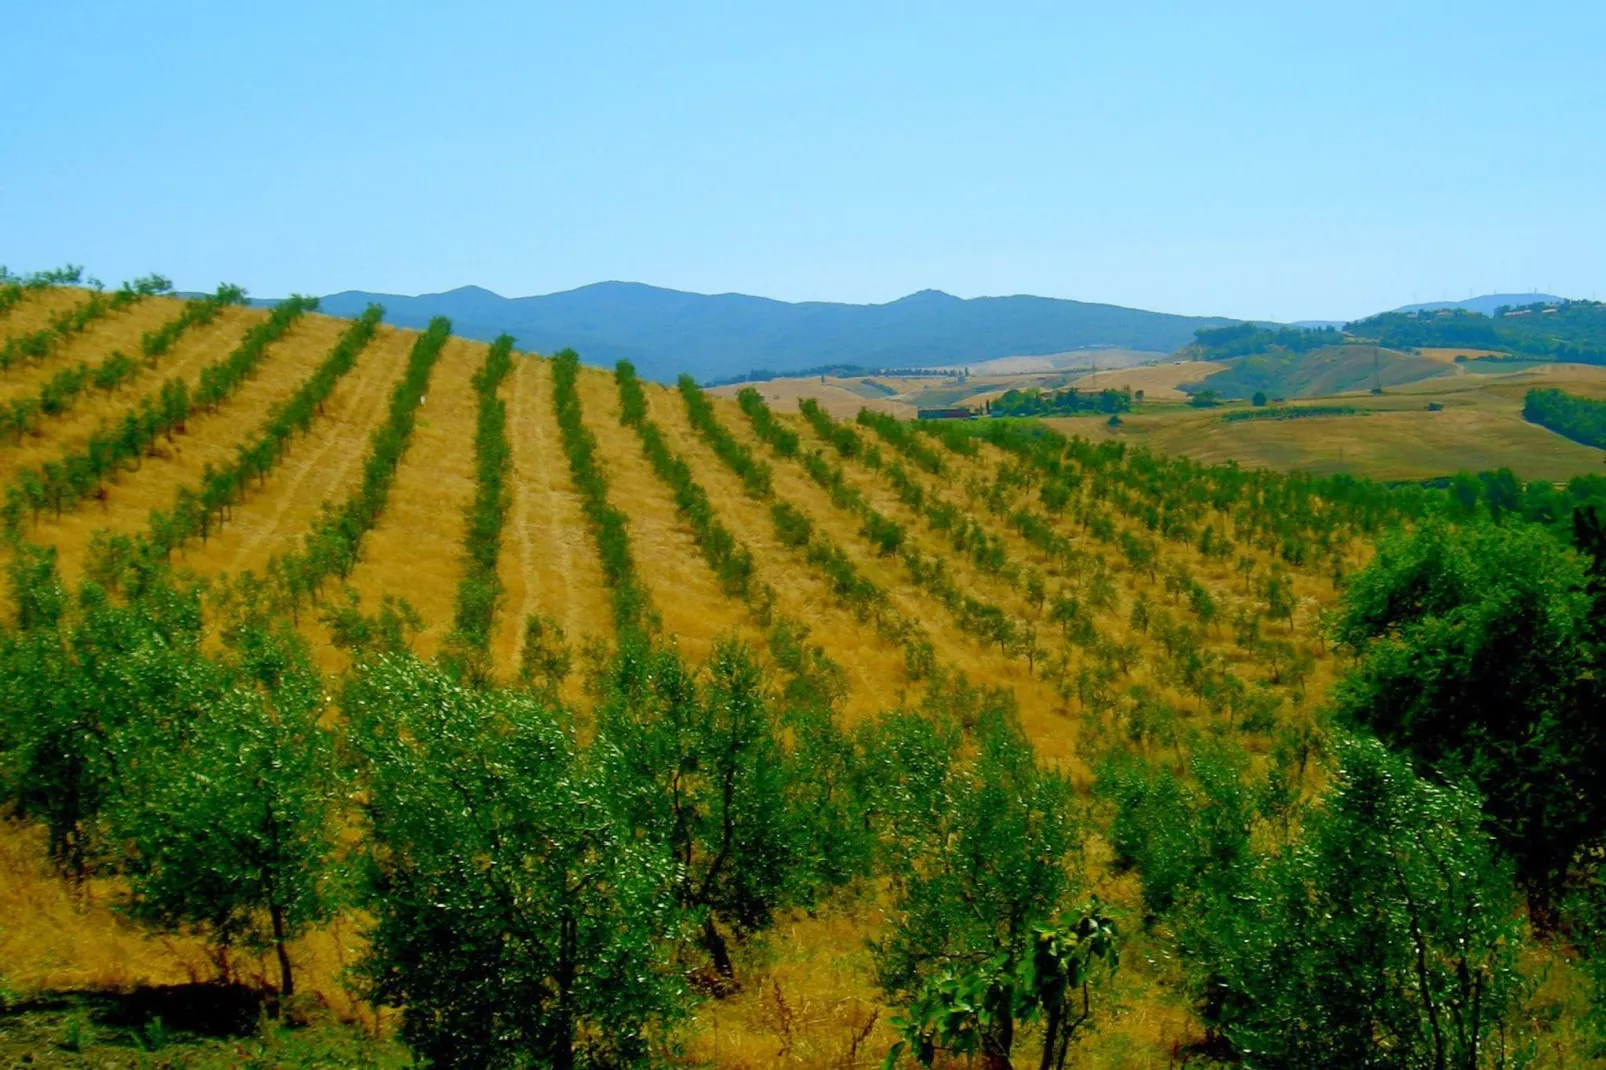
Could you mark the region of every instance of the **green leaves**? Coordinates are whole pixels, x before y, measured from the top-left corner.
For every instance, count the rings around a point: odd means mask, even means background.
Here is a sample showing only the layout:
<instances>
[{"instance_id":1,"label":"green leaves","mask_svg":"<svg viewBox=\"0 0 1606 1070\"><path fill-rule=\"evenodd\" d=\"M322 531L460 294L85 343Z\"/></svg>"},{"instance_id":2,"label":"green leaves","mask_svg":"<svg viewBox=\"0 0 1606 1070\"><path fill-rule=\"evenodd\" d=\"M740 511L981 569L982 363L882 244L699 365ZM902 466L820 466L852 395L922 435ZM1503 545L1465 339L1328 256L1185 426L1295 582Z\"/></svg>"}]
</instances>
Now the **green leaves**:
<instances>
[{"instance_id":1,"label":"green leaves","mask_svg":"<svg viewBox=\"0 0 1606 1070\"><path fill-rule=\"evenodd\" d=\"M365 661L345 692L343 705L355 723L354 739L372 787L366 809L371 842L365 896L375 920L363 969L378 1000L403 1007L403 1036L430 1065L453 1067L639 1065L648 1061L648 1032L679 1016L687 997L666 956L684 926L674 890L683 875L657 842L641 840L609 810L612 796L599 768L576 745L561 715L526 693L465 688L444 672L402 655Z\"/></svg>"},{"instance_id":2,"label":"green leaves","mask_svg":"<svg viewBox=\"0 0 1606 1070\"><path fill-rule=\"evenodd\" d=\"M1495 1052L1525 985L1517 967L1525 933L1507 865L1497 860L1482 826L1477 797L1467 790L1429 785L1375 741L1340 740L1338 785L1306 819L1302 836L1281 854L1261 854L1243 887L1219 898L1185 925L1182 942L1205 1022L1257 1065L1318 1068L1341 1065L1424 1066L1480 1066Z\"/></svg>"},{"instance_id":3,"label":"green leaves","mask_svg":"<svg viewBox=\"0 0 1606 1070\"><path fill-rule=\"evenodd\" d=\"M331 736L317 724L323 709L323 687L303 642L286 628L252 625L230 636L243 676L185 720L129 724L134 749L110 821L127 854L122 869L129 883L128 914L163 931L199 930L219 948L274 946L281 965L281 994L293 995L293 973L285 945L308 925L328 918L334 905L330 861L335 849L335 808L341 793Z\"/></svg>"},{"instance_id":4,"label":"green leaves","mask_svg":"<svg viewBox=\"0 0 1606 1070\"><path fill-rule=\"evenodd\" d=\"M1599 724L1600 650L1589 641L1590 601L1582 563L1543 529L1480 524L1458 529L1437 522L1382 540L1374 563L1353 578L1335 634L1357 651L1359 662L1336 691L1339 715L1371 729L1450 781L1468 780L1481 791L1496 835L1518 863L1518 873L1542 924L1579 852L1601 842L1606 826L1599 779L1606 757L1606 739Z\"/></svg>"},{"instance_id":5,"label":"green leaves","mask_svg":"<svg viewBox=\"0 0 1606 1070\"><path fill-rule=\"evenodd\" d=\"M750 551L720 522L704 488L694 479L690 466L668 446L656 424L648 416L645 396L633 366L627 361L619 361L615 373L621 404L621 421L634 429L642 445L643 451L658 478L670 488L678 511L689 523L701 551L727 593L751 600L757 596L753 575L754 567ZM687 376L681 388L691 406L697 403L709 409L708 416L711 420L711 407ZM763 472L749 492L761 496L769 494L768 469L748 468L748 472Z\"/></svg>"},{"instance_id":6,"label":"green leaves","mask_svg":"<svg viewBox=\"0 0 1606 1070\"><path fill-rule=\"evenodd\" d=\"M892 923L874 947L880 983L888 997L908 1008L902 1027L911 1051L927 1066L939 1051L1009 1059L1017 1022L1051 1012L1047 1043L1055 1051L1066 1039L1065 997L1072 983L1079 987L1090 979L1082 960L1089 954L1113 962L1114 932L1097 912L1061 930L1056 924L1068 908L1080 836L1072 818L1073 792L1067 777L1040 768L1004 697L955 693L954 702L976 720L975 757L961 758L953 752L958 740L907 718L885 721L884 738L868 737L866 742L909 771L879 788L882 848L893 883Z\"/></svg>"},{"instance_id":7,"label":"green leaves","mask_svg":"<svg viewBox=\"0 0 1606 1070\"><path fill-rule=\"evenodd\" d=\"M33 471L23 470L6 490L4 507L0 511L7 533L20 533L25 521L49 505L57 514L88 497L125 465L134 463L164 435L171 437L196 409L212 409L233 393L266 357L268 346L285 334L301 315L316 308L317 299L294 296L274 307L267 320L250 327L240 344L228 356L201 369L193 395L184 381L172 378L128 410L118 425L101 425L80 449L65 456L61 462L48 462ZM229 288L222 288L219 295L228 296Z\"/></svg>"}]
</instances>

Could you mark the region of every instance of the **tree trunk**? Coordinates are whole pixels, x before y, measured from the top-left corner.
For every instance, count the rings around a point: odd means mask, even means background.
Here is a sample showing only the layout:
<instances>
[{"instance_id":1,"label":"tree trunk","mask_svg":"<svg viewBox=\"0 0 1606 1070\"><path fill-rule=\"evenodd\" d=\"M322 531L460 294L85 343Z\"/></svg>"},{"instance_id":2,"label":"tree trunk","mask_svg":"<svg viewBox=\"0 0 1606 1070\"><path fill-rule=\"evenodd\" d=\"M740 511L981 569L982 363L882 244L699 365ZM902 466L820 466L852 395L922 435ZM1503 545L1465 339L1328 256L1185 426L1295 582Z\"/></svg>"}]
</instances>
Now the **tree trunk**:
<instances>
[{"instance_id":1,"label":"tree trunk","mask_svg":"<svg viewBox=\"0 0 1606 1070\"><path fill-rule=\"evenodd\" d=\"M733 982L734 976L732 962L730 958L727 941L718 930L710 913L705 919L703 938L704 945L711 957L718 974L728 982Z\"/></svg>"},{"instance_id":2,"label":"tree trunk","mask_svg":"<svg viewBox=\"0 0 1606 1070\"><path fill-rule=\"evenodd\" d=\"M292 969L286 946L286 937L283 908L276 902L270 904L270 911L277 958L281 973L281 996L287 999L294 995L294 989Z\"/></svg>"}]
</instances>

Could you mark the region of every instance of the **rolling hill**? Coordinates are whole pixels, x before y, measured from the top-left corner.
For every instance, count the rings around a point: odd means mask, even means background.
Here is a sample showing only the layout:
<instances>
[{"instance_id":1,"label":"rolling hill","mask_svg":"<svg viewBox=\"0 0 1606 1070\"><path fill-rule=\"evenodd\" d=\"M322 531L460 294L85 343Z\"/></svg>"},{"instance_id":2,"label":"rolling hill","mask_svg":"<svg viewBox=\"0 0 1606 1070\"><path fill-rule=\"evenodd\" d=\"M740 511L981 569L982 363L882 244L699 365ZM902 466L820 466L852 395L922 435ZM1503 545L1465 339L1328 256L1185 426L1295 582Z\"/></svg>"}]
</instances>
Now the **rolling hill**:
<instances>
[{"instance_id":1,"label":"rolling hill","mask_svg":"<svg viewBox=\"0 0 1606 1070\"><path fill-rule=\"evenodd\" d=\"M331 315L354 316L373 301L385 305L390 323L421 328L435 315L450 316L460 336L487 341L506 331L524 348L545 352L572 345L587 361L609 367L617 359L630 359L648 379L667 382L685 370L706 381L741 375L758 368L780 373L828 364L880 367L957 365L1015 356L1039 356L1099 346L1168 353L1188 341L1197 329L1229 323L1227 319L1180 316L1100 304L1027 296L962 299L929 289L880 306L818 302L791 303L738 294L702 295L625 282L604 282L550 295L506 298L472 285L438 294L407 296L352 291L325 296L320 306Z\"/></svg>"},{"instance_id":2,"label":"rolling hill","mask_svg":"<svg viewBox=\"0 0 1606 1070\"><path fill-rule=\"evenodd\" d=\"M1340 808L1328 786L1354 758L1319 711L1358 656L1333 647L1327 627L1346 577L1373 559L1375 533L1451 501L1420 489L1209 464L1006 420L909 423L871 412L834 416L804 398L786 413L750 389L734 398L583 365L571 350L546 355L464 338L440 316L415 331L377 307L245 306L237 288L184 300L132 288L116 303L67 285L19 289L0 316L0 518L6 576L0 647L0 1057L22 1065L148 1065L148 1048L175 1065L479 1065L880 1066L920 1032L918 976L927 960L986 970L986 985L1036 984L1041 1016L1005 1000L1010 1026L986 1025L1020 1063L1055 1065L1056 1034L1085 1066L1215 1064L1223 959L1174 935L1195 909L1186 884L1238 872L1211 863L1227 841L1233 866L1270 874ZM1567 1062L1581 972L1501 907L1499 954L1523 953L1548 980L1518 1038ZM1388 900L1349 863L1324 869L1370 918L1398 916ZM1453 826L1423 809L1394 865L1438 844ZM1426 920L1440 991L1454 979L1446 914ZM1365 925L1360 938L1407 963L1410 934ZM1389 784L1418 783L1401 759L1376 757ZM962 319L972 302L915 296ZM1255 896L1222 896L1211 910L1245 910ZM1002 975L1004 951L1033 972Z\"/></svg>"}]
</instances>

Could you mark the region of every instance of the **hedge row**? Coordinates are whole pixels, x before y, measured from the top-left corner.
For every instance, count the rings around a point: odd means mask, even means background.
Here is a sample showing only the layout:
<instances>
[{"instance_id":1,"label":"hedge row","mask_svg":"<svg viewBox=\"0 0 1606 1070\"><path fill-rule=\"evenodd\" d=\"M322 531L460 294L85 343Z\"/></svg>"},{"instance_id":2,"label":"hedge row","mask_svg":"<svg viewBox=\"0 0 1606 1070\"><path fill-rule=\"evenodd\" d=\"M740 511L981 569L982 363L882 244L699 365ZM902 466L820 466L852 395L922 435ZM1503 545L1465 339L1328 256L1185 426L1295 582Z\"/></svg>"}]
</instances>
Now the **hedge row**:
<instances>
[{"instance_id":1,"label":"hedge row","mask_svg":"<svg viewBox=\"0 0 1606 1070\"><path fill-rule=\"evenodd\" d=\"M684 374L679 377L678 386L686 407L690 421L721 460L741 478L750 497L767 498L772 492L770 468L763 460L757 459L747 447L735 439L717 420L711 403L692 377Z\"/></svg>"},{"instance_id":2,"label":"hedge row","mask_svg":"<svg viewBox=\"0 0 1606 1070\"><path fill-rule=\"evenodd\" d=\"M1525 395L1523 418L1583 445L1606 450L1606 402L1583 397L1552 388L1531 390Z\"/></svg>"},{"instance_id":3,"label":"hedge row","mask_svg":"<svg viewBox=\"0 0 1606 1070\"><path fill-rule=\"evenodd\" d=\"M878 437L927 473L940 476L945 470L941 456L929 446L902 421L890 415L868 409L860 409L857 418L857 422L873 431Z\"/></svg>"}]
</instances>

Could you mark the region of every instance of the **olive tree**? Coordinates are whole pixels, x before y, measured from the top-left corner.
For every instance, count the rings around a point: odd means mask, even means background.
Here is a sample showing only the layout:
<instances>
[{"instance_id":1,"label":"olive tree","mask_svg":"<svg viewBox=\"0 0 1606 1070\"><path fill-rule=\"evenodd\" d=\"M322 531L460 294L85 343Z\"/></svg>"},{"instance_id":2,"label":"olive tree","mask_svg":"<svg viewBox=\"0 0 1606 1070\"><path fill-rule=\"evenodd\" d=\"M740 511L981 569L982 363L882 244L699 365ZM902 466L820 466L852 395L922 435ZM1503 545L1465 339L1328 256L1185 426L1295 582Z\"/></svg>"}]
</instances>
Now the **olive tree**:
<instances>
[{"instance_id":1,"label":"olive tree","mask_svg":"<svg viewBox=\"0 0 1606 1070\"><path fill-rule=\"evenodd\" d=\"M979 1055L987 1067L1009 1067L1020 1031L1031 1022L1042 1022L1040 1067L1062 1067L1073 1037L1092 1015L1089 991L1097 966L1115 964L1115 930L1097 908L1075 910L1073 896L1079 834L1071 816L1074 794L1067 776L1040 767L1008 706L985 700L977 719L972 757L943 748L954 736L922 729L907 714L887 723L888 744L913 758L923 757L931 775L895 780L884 815L893 898L890 927L874 946L879 983L889 999L905 1009L897 1024L903 1037L890 1059L906 1052L928 1066L939 1056Z\"/></svg>"},{"instance_id":2,"label":"olive tree","mask_svg":"<svg viewBox=\"0 0 1606 1070\"><path fill-rule=\"evenodd\" d=\"M328 919L336 904L330 863L335 849L336 806L342 792L330 733L318 724L325 707L322 681L303 642L286 628L253 626L229 636L239 667L234 684L211 702L176 716L129 729L138 742L137 759L127 765L111 820L125 855L123 870L128 882L127 912L137 920L166 931L196 931L212 942L224 971L233 947L274 948L280 972L280 995L294 994L294 976L287 944L309 925Z\"/></svg>"},{"instance_id":3,"label":"olive tree","mask_svg":"<svg viewBox=\"0 0 1606 1070\"><path fill-rule=\"evenodd\" d=\"M654 841L640 839L610 811L605 779L577 744L563 714L527 691L469 688L444 669L429 666L408 655L384 655L362 662L345 690L343 706L353 722L355 749L367 781L365 812L369 834L364 901L374 920L362 969L377 1001L403 1007L403 1036L430 1065L453 1067L636 1065L648 1060L653 1030L678 1015L684 1004L684 987L668 967L666 952L681 932L677 860Z\"/></svg>"}]
</instances>

